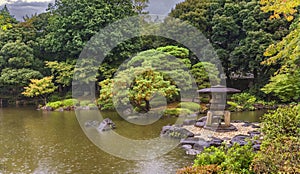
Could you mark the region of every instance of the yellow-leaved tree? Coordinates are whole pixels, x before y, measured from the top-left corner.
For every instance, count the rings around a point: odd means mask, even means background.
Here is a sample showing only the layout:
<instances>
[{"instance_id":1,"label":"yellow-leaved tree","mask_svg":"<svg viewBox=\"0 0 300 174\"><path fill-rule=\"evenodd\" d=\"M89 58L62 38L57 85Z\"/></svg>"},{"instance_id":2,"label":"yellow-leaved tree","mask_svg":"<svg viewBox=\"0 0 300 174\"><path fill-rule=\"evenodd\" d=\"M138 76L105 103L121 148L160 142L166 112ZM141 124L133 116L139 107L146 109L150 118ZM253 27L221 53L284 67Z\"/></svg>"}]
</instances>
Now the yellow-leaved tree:
<instances>
[{"instance_id":1,"label":"yellow-leaved tree","mask_svg":"<svg viewBox=\"0 0 300 174\"><path fill-rule=\"evenodd\" d=\"M275 64L279 64L282 66L275 73L271 78L269 83L262 88L262 92L263 91L268 94L271 93L278 97L283 101L288 102L300 102L300 38L300 16L295 14L296 10L295 11L296 7L300 6L300 0L261 0L261 3L265 5L262 9L266 11L273 11L276 18L280 17L279 14L283 14L287 20L292 20L296 17L291 26L291 32L279 42L275 44L270 45L266 51L265 51L264 55L269 57L271 57L261 64L270 65Z\"/></svg>"},{"instance_id":2,"label":"yellow-leaved tree","mask_svg":"<svg viewBox=\"0 0 300 174\"><path fill-rule=\"evenodd\" d=\"M52 81L53 80L53 76L48 76L50 77L45 77L41 79L30 79L31 83L26 87L24 87L25 91L21 93L25 96L30 97L39 97L43 100L45 105L47 104L47 97L49 94L54 92L57 88Z\"/></svg>"},{"instance_id":3,"label":"yellow-leaved tree","mask_svg":"<svg viewBox=\"0 0 300 174\"><path fill-rule=\"evenodd\" d=\"M294 15L297 11L296 8L300 5L300 1L298 0L260 0L260 4L262 5L262 10L266 12L273 12L273 15L270 16L271 20L273 18L280 18L280 15L283 15L288 21L292 21L294 19Z\"/></svg>"}]
</instances>

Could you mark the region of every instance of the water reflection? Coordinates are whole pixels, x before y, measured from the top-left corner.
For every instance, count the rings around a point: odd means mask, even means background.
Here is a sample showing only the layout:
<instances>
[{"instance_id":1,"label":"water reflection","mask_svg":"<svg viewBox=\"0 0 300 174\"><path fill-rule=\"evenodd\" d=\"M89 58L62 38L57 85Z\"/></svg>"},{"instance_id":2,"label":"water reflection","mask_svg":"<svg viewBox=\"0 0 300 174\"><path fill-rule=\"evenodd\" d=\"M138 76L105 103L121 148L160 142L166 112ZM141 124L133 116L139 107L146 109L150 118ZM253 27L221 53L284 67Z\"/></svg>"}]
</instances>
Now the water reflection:
<instances>
[{"instance_id":1,"label":"water reflection","mask_svg":"<svg viewBox=\"0 0 300 174\"><path fill-rule=\"evenodd\" d=\"M242 120L252 122L258 122L262 121L260 119L263 114L267 112L267 110L259 110L255 111L251 111L237 112L232 112L231 115L231 120Z\"/></svg>"},{"instance_id":2,"label":"water reflection","mask_svg":"<svg viewBox=\"0 0 300 174\"><path fill-rule=\"evenodd\" d=\"M179 168L192 163L192 157L184 156L184 152L177 148L164 156L148 161L134 161L121 159L104 152L90 142L81 129L77 121L73 112L50 112L36 111L31 108L0 108L0 164L0 173L93 173L173 173ZM142 129L141 127L137 128L135 126L125 129L127 123L123 120L117 117L112 113L107 113L114 121L119 126L116 130L121 132L125 135L137 138L146 137L150 138L158 136L162 126L167 124L173 120L162 119L156 124L144 127L145 131L137 131Z\"/></svg>"},{"instance_id":3,"label":"water reflection","mask_svg":"<svg viewBox=\"0 0 300 174\"><path fill-rule=\"evenodd\" d=\"M134 161L121 159L111 155L101 150L92 143L85 135L79 125L73 112L50 112L36 111L32 108L0 108L0 173L80 173L140 173L144 174L162 173L166 174L171 173L175 173L176 169L183 167L192 163L194 157L186 156L183 150L176 148L165 155L152 160L142 161L144 160ZM116 113L110 112L106 112L104 117L110 117L117 125L116 132L126 137L137 139L148 139L158 136L162 126L169 124L174 122L173 118L167 119L162 119L152 125L144 126L134 125L118 117ZM232 113L232 119L246 120L251 121L259 121L259 116L265 111L254 112Z\"/></svg>"}]
</instances>

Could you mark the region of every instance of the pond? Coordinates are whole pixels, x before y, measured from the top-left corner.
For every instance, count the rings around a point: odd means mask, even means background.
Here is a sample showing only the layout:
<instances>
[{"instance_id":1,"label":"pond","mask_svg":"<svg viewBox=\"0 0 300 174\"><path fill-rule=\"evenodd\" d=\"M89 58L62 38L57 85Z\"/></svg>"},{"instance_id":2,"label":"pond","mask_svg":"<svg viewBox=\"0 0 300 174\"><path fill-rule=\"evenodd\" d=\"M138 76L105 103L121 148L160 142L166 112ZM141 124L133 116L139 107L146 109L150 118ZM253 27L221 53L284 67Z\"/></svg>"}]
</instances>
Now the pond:
<instances>
[{"instance_id":1,"label":"pond","mask_svg":"<svg viewBox=\"0 0 300 174\"><path fill-rule=\"evenodd\" d=\"M74 112L51 112L37 111L30 107L13 108L9 107L0 109L0 173L34 173L38 174L43 173L138 173L152 174L155 173L175 173L177 169L189 165L193 162L194 157L185 155L185 152L178 147L163 156L150 160L138 160L138 161L122 159L111 155L101 150L88 139L82 130L77 120ZM141 126L129 124L114 112L102 112L103 117L109 117L116 123L117 127L116 131L121 134L128 137L138 139L158 137L162 126L175 122L176 118L171 118L161 119L154 124L146 126ZM259 121L259 117L264 112L254 112L232 113L233 119L253 121Z\"/></svg>"}]
</instances>

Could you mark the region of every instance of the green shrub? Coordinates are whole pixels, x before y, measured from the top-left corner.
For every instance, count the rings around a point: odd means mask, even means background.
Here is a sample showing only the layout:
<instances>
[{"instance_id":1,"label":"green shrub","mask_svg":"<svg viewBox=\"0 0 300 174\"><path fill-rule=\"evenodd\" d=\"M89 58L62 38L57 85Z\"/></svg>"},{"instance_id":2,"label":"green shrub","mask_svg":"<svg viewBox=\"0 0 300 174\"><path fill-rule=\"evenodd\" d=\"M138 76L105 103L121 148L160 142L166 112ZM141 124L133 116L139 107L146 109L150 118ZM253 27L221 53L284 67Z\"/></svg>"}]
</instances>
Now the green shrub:
<instances>
[{"instance_id":1,"label":"green shrub","mask_svg":"<svg viewBox=\"0 0 300 174\"><path fill-rule=\"evenodd\" d=\"M47 106L50 107L54 109L56 109L63 106L63 105L62 101L57 101L55 102L51 102L47 103L46 107Z\"/></svg>"},{"instance_id":2,"label":"green shrub","mask_svg":"<svg viewBox=\"0 0 300 174\"><path fill-rule=\"evenodd\" d=\"M209 103L210 99L209 97L200 97L200 102L203 103Z\"/></svg>"},{"instance_id":3,"label":"green shrub","mask_svg":"<svg viewBox=\"0 0 300 174\"><path fill-rule=\"evenodd\" d=\"M265 135L265 138L274 138L282 136L290 136L299 137L300 135L300 105L296 105L296 106L285 107L281 107L277 109L277 110L267 114L263 115L262 120L262 130Z\"/></svg>"},{"instance_id":4,"label":"green shrub","mask_svg":"<svg viewBox=\"0 0 300 174\"><path fill-rule=\"evenodd\" d=\"M212 146L213 147L206 148L202 153L198 154L195 160L194 161L194 166L201 166L213 164L219 165L225 161L226 157L225 151L225 147L223 146L222 146L219 148Z\"/></svg>"},{"instance_id":5,"label":"green shrub","mask_svg":"<svg viewBox=\"0 0 300 174\"><path fill-rule=\"evenodd\" d=\"M176 174L213 174L220 173L221 171L219 166L215 165L208 165L204 166L191 166L183 168L178 170Z\"/></svg>"},{"instance_id":6,"label":"green shrub","mask_svg":"<svg viewBox=\"0 0 300 174\"><path fill-rule=\"evenodd\" d=\"M251 168L254 172L259 173L300 173L300 109L300 105L280 107L276 110L264 115L262 119L262 131L265 135L264 140L261 146L261 151L257 154L252 162Z\"/></svg>"},{"instance_id":7,"label":"green shrub","mask_svg":"<svg viewBox=\"0 0 300 174\"><path fill-rule=\"evenodd\" d=\"M189 115L193 113L193 112L187 109L181 108L169 108L165 110L163 115L166 116L176 116L185 115Z\"/></svg>"},{"instance_id":8,"label":"green shrub","mask_svg":"<svg viewBox=\"0 0 300 174\"><path fill-rule=\"evenodd\" d=\"M111 98L106 98L108 99L100 99L102 100L98 99L97 102L98 106L99 105L101 110L114 110L115 108Z\"/></svg>"},{"instance_id":9,"label":"green shrub","mask_svg":"<svg viewBox=\"0 0 300 174\"><path fill-rule=\"evenodd\" d=\"M64 107L69 107L76 106L76 104L80 103L77 101L79 100L73 99L66 99L62 101L63 108Z\"/></svg>"},{"instance_id":10,"label":"green shrub","mask_svg":"<svg viewBox=\"0 0 300 174\"><path fill-rule=\"evenodd\" d=\"M255 155L254 151L253 150L252 145L253 144L249 143L241 147L239 144L235 144L230 148L227 150L225 161L221 164L222 170L227 171L231 173L252 173L250 170L250 166Z\"/></svg>"},{"instance_id":11,"label":"green shrub","mask_svg":"<svg viewBox=\"0 0 300 174\"><path fill-rule=\"evenodd\" d=\"M213 146L205 149L202 153L198 154L195 160L194 161L194 166L202 166L214 164L220 166L222 171L226 173L251 173L250 169L250 165L255 155L251 143L248 143L247 145L241 146L235 143L232 147L228 148L223 144L222 146L218 148Z\"/></svg>"},{"instance_id":12,"label":"green shrub","mask_svg":"<svg viewBox=\"0 0 300 174\"><path fill-rule=\"evenodd\" d=\"M272 107L276 105L277 104L276 101L267 101L259 100L255 103L260 104L261 104L265 107Z\"/></svg>"},{"instance_id":13,"label":"green shrub","mask_svg":"<svg viewBox=\"0 0 300 174\"><path fill-rule=\"evenodd\" d=\"M251 169L256 173L300 173L300 138L298 137L278 137L280 138L271 139L263 142L261 146L261 149L255 157L251 165Z\"/></svg>"},{"instance_id":14,"label":"green shrub","mask_svg":"<svg viewBox=\"0 0 300 174\"><path fill-rule=\"evenodd\" d=\"M253 105L257 99L256 98L256 97L248 93L241 93L239 94L233 94L231 97L232 102L234 102L238 104L242 109L243 110L255 110L255 107Z\"/></svg>"},{"instance_id":15,"label":"green shrub","mask_svg":"<svg viewBox=\"0 0 300 174\"><path fill-rule=\"evenodd\" d=\"M93 103L91 103L87 105L89 106L87 107L93 108L97 108L97 105Z\"/></svg>"},{"instance_id":16,"label":"green shrub","mask_svg":"<svg viewBox=\"0 0 300 174\"><path fill-rule=\"evenodd\" d=\"M88 100L84 100L80 101L80 106L89 106L87 105L94 103L92 101Z\"/></svg>"},{"instance_id":17,"label":"green shrub","mask_svg":"<svg viewBox=\"0 0 300 174\"><path fill-rule=\"evenodd\" d=\"M231 101L227 101L227 103L230 107L229 106L228 110L233 111L242 111L243 109L243 107L236 103Z\"/></svg>"},{"instance_id":18,"label":"green shrub","mask_svg":"<svg viewBox=\"0 0 300 174\"><path fill-rule=\"evenodd\" d=\"M198 103L190 102L181 102L178 107L182 108L187 109L194 112L199 112L200 108L200 105Z\"/></svg>"}]
</instances>

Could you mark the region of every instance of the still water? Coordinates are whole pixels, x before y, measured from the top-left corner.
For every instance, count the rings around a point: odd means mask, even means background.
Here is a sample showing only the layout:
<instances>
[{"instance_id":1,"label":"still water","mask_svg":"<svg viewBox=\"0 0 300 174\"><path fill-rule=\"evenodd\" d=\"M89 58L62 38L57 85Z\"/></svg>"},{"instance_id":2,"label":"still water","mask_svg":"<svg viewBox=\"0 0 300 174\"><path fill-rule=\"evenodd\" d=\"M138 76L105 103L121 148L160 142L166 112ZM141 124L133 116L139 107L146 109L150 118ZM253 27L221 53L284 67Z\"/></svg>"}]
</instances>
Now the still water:
<instances>
[{"instance_id":1,"label":"still water","mask_svg":"<svg viewBox=\"0 0 300 174\"><path fill-rule=\"evenodd\" d=\"M193 157L185 155L185 152L178 147L163 156L150 160L138 160L138 161L122 159L111 155L101 150L88 139L82 130L77 120L74 112L51 112L37 111L30 107L14 108L0 108L0 174L5 173L34 173L38 174L49 173L101 173L105 174L118 173L166 174L171 173L176 173L176 169L192 164ZM124 136L137 139L144 139L158 137L162 126L173 123L177 120L174 118L161 119L155 123L147 126L141 126L130 124L113 112L102 112L103 117L109 117L116 123L117 127L116 131ZM259 121L260 112L245 112L242 114L236 113L232 114L233 119L253 121Z\"/></svg>"}]
</instances>

